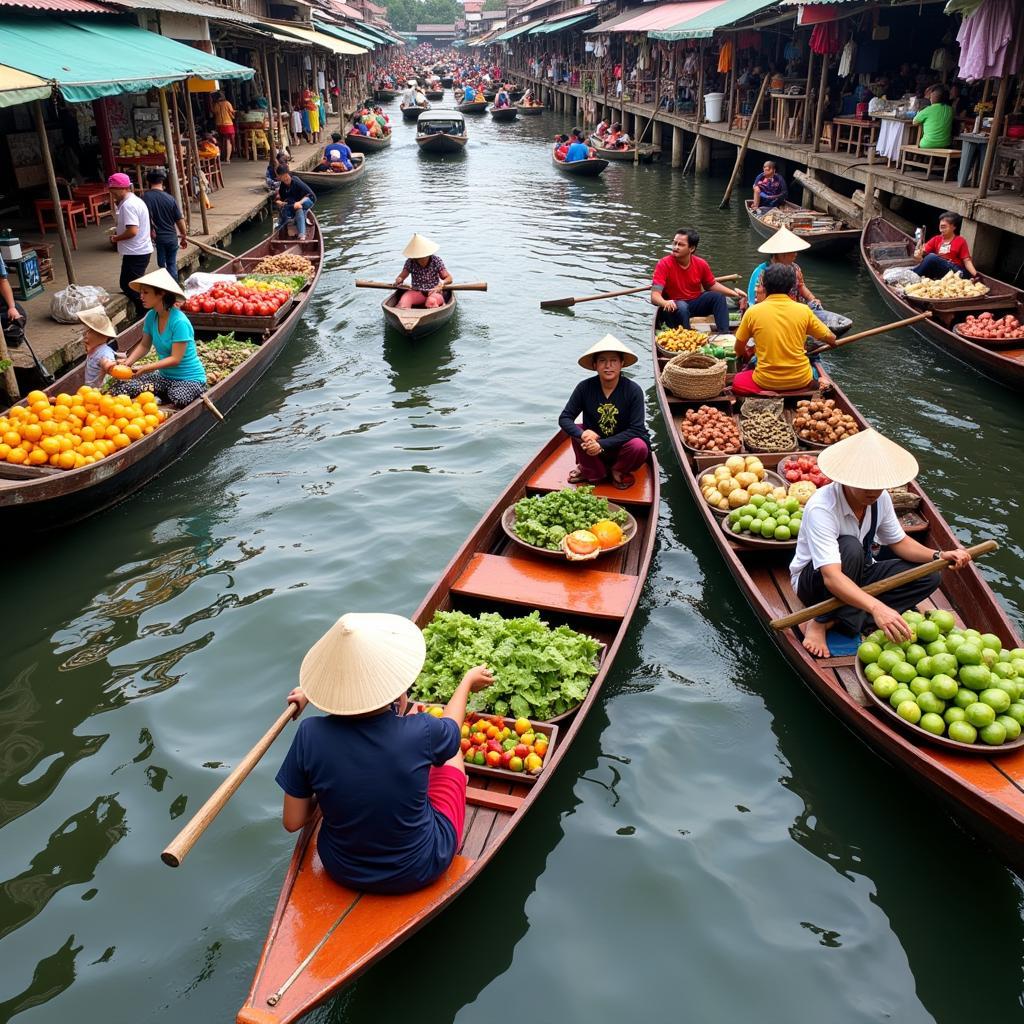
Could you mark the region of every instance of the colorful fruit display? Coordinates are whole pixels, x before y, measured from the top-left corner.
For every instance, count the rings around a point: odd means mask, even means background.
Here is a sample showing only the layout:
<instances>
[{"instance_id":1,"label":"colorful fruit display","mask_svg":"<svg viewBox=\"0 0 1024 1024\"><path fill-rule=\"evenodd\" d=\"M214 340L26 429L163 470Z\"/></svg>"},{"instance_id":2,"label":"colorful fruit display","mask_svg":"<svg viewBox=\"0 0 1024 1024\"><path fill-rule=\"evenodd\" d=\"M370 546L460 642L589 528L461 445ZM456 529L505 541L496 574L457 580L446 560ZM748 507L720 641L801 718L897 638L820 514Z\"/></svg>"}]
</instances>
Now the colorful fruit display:
<instances>
[{"instance_id":1,"label":"colorful fruit display","mask_svg":"<svg viewBox=\"0 0 1024 1024\"><path fill-rule=\"evenodd\" d=\"M679 327L675 327L661 331L656 334L656 342L658 346L666 351L676 354L697 352L708 343L708 336L705 332Z\"/></svg>"},{"instance_id":2,"label":"colorful fruit display","mask_svg":"<svg viewBox=\"0 0 1024 1024\"><path fill-rule=\"evenodd\" d=\"M0 417L0 460L16 465L45 466L68 470L95 464L149 434L166 418L151 392L142 392L137 399L106 394L95 388L83 386L73 394L61 393L52 398L42 391L34 390L27 395L25 404L11 407L6 416Z\"/></svg>"},{"instance_id":3,"label":"colorful fruit display","mask_svg":"<svg viewBox=\"0 0 1024 1024\"><path fill-rule=\"evenodd\" d=\"M1013 314L1008 314L1000 319L995 319L991 312L984 312L977 317L969 316L957 328L958 332L966 337L984 340L1007 340L1024 339L1024 327Z\"/></svg>"},{"instance_id":4,"label":"colorful fruit display","mask_svg":"<svg viewBox=\"0 0 1024 1024\"><path fill-rule=\"evenodd\" d=\"M144 138L126 137L119 140L118 145L118 155L123 158L142 157L153 155L161 155L166 153L166 145L151 135Z\"/></svg>"},{"instance_id":5,"label":"colorful fruit display","mask_svg":"<svg viewBox=\"0 0 1024 1024\"><path fill-rule=\"evenodd\" d=\"M887 702L899 717L930 736L945 737L960 744L998 747L1018 739L1024 722L1024 648L1006 649L997 635L957 627L954 616L946 610L933 610L926 616L913 610L902 614L912 631L912 638L899 644L890 643L880 629L861 642L857 655L864 675L878 699Z\"/></svg>"},{"instance_id":6,"label":"colorful fruit display","mask_svg":"<svg viewBox=\"0 0 1024 1024\"><path fill-rule=\"evenodd\" d=\"M712 406L702 405L697 409L687 409L680 425L680 433L685 444L696 450L724 454L739 453L741 446L740 431L734 417Z\"/></svg>"},{"instance_id":7,"label":"colorful fruit display","mask_svg":"<svg viewBox=\"0 0 1024 1024\"><path fill-rule=\"evenodd\" d=\"M187 299L183 306L185 313L256 317L269 317L274 315L280 307L291 302L293 292L284 285L265 287L261 284L245 284L241 282L221 282L206 291Z\"/></svg>"},{"instance_id":8,"label":"colorful fruit display","mask_svg":"<svg viewBox=\"0 0 1024 1024\"><path fill-rule=\"evenodd\" d=\"M936 280L926 278L917 283L909 285L904 289L904 294L911 298L933 300L974 298L989 293L989 288L980 281L976 282L962 277L956 271L949 271L943 278Z\"/></svg>"},{"instance_id":9,"label":"colorful fruit display","mask_svg":"<svg viewBox=\"0 0 1024 1024\"><path fill-rule=\"evenodd\" d=\"M839 409L833 399L816 398L811 400L802 400L797 403L795 415L793 419L793 427L800 438L818 445L827 446L859 432L859 428L853 417Z\"/></svg>"},{"instance_id":10,"label":"colorful fruit display","mask_svg":"<svg viewBox=\"0 0 1024 1024\"><path fill-rule=\"evenodd\" d=\"M552 729L524 718L515 719L469 713L461 729L461 749L467 768L482 769L484 773L495 771L503 771L535 778L543 771L549 750L553 744L550 738ZM438 705L423 708L425 712L439 716L444 712Z\"/></svg>"},{"instance_id":11,"label":"colorful fruit display","mask_svg":"<svg viewBox=\"0 0 1024 1024\"><path fill-rule=\"evenodd\" d=\"M701 476L700 482L702 494L706 502L718 511L725 512L748 503L752 495L762 495L766 497L785 498L785 490L766 478L766 471L760 459L755 456L732 456L724 464L711 468Z\"/></svg>"},{"instance_id":12,"label":"colorful fruit display","mask_svg":"<svg viewBox=\"0 0 1024 1024\"><path fill-rule=\"evenodd\" d=\"M785 497L780 500L759 495L753 495L748 503L731 511L727 519L729 529L733 534L771 541L784 542L794 541L799 533L802 517L802 508L798 499L794 497Z\"/></svg>"},{"instance_id":13,"label":"colorful fruit display","mask_svg":"<svg viewBox=\"0 0 1024 1024\"><path fill-rule=\"evenodd\" d=\"M790 484L802 481L811 482L818 488L831 482L827 476L819 470L817 463L817 456L813 454L803 454L784 459L778 465L778 473Z\"/></svg>"},{"instance_id":14,"label":"colorful fruit display","mask_svg":"<svg viewBox=\"0 0 1024 1024\"><path fill-rule=\"evenodd\" d=\"M597 550L617 546L623 539L622 528L629 520L628 514L622 508L613 508L605 498L595 495L593 485L581 485L522 499L515 506L514 530L516 535L526 543L552 551L565 550L563 543L569 536L573 536L577 554L590 554ZM586 537L577 536L586 532Z\"/></svg>"},{"instance_id":15,"label":"colorful fruit display","mask_svg":"<svg viewBox=\"0 0 1024 1024\"><path fill-rule=\"evenodd\" d=\"M284 275L288 276L297 275L309 280L314 276L315 268L311 261L304 257L291 253L283 253L262 258L251 272L256 275Z\"/></svg>"},{"instance_id":16,"label":"colorful fruit display","mask_svg":"<svg viewBox=\"0 0 1024 1024\"><path fill-rule=\"evenodd\" d=\"M254 287L259 291L272 291L284 287L293 293L300 291L306 284L306 276L295 274L291 275L285 274L267 274L263 275L249 274L238 280L240 284Z\"/></svg>"},{"instance_id":17,"label":"colorful fruit display","mask_svg":"<svg viewBox=\"0 0 1024 1024\"><path fill-rule=\"evenodd\" d=\"M244 339L236 339L233 331L226 334L219 334L211 340L196 339L196 352L206 371L208 387L213 387L221 381L256 352L259 346L254 342ZM143 370L147 363L156 361L156 352L152 350L134 365Z\"/></svg>"}]
</instances>

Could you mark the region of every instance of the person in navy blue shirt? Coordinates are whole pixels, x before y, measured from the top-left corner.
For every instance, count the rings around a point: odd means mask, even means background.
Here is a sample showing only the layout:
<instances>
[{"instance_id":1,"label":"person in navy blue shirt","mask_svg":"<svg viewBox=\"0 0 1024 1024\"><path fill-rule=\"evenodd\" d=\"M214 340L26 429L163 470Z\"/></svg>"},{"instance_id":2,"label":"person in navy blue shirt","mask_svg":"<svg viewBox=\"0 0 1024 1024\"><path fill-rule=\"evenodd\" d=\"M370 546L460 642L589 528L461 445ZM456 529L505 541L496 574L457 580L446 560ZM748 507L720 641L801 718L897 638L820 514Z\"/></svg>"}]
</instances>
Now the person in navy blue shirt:
<instances>
[{"instance_id":1,"label":"person in navy blue shirt","mask_svg":"<svg viewBox=\"0 0 1024 1024\"><path fill-rule=\"evenodd\" d=\"M275 780L284 791L283 825L292 833L311 823L318 808L324 818L317 837L317 851L328 875L339 884L367 892L393 894L410 892L433 883L450 865L462 842L466 801L466 774L460 745L468 695L494 683L492 672L481 664L467 672L439 718L427 713L406 715L406 691L415 682L425 659L425 640L416 625L400 615L350 613L342 616L308 653L300 668L300 685L287 696L300 715L308 701L327 715L303 720Z\"/></svg>"},{"instance_id":2,"label":"person in navy blue shirt","mask_svg":"<svg viewBox=\"0 0 1024 1024\"><path fill-rule=\"evenodd\" d=\"M349 147L342 142L342 135L335 131L332 135L332 142L325 149L323 157L319 165L313 169L318 172L333 171L338 172L349 171L353 170L352 153Z\"/></svg>"},{"instance_id":3,"label":"person in navy blue shirt","mask_svg":"<svg viewBox=\"0 0 1024 1024\"><path fill-rule=\"evenodd\" d=\"M577 461L576 469L569 475L569 483L600 483L610 475L614 487L627 490L635 481L633 472L647 461L650 452L649 437L645 424L644 395L638 384L622 376L622 369L637 362L637 357L620 341L609 333L589 349L578 361L583 368L597 370L596 375L578 383L558 421L560 428L571 438ZM582 423L577 423L577 416L582 416Z\"/></svg>"},{"instance_id":4,"label":"person in navy blue shirt","mask_svg":"<svg viewBox=\"0 0 1024 1024\"><path fill-rule=\"evenodd\" d=\"M287 165L278 165L277 176L279 184L278 196L274 203L279 209L277 228L282 229L291 219L295 220L298 241L305 241L307 230L306 213L314 205L316 197L312 189L297 177L292 175Z\"/></svg>"}]
</instances>

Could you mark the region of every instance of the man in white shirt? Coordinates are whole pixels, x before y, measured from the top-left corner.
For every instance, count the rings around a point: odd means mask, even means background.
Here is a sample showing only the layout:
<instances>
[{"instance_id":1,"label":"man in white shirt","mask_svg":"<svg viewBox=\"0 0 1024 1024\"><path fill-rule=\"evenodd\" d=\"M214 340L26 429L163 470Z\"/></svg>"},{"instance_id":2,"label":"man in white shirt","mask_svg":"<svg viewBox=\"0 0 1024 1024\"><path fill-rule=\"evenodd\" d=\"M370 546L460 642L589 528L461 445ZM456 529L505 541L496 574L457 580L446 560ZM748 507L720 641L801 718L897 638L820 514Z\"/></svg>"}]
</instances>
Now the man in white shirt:
<instances>
[{"instance_id":1,"label":"man in white shirt","mask_svg":"<svg viewBox=\"0 0 1024 1024\"><path fill-rule=\"evenodd\" d=\"M850 636L860 635L869 616L893 643L910 639L911 631L901 614L929 596L940 584L939 572L887 591L878 598L867 594L862 588L913 566L941 558L950 561L952 570L960 570L970 562L970 555L962 547L944 551L926 547L906 535L899 523L887 488L903 485L917 476L918 462L909 452L869 428L823 450L818 458L819 470L833 482L819 489L806 504L790 569L792 586L806 607L834 597L844 603L838 610L816 618L805 627L803 646L816 657L828 657L827 632L833 627ZM874 546L884 544L895 557L874 560Z\"/></svg>"},{"instance_id":2,"label":"man in white shirt","mask_svg":"<svg viewBox=\"0 0 1024 1024\"><path fill-rule=\"evenodd\" d=\"M111 230L110 241L116 248L121 257L120 288L129 301L131 321L139 319L146 314L138 293L129 284L145 274L153 248L149 213L146 204L134 193L129 175L118 172L108 178L108 187L116 207L116 228Z\"/></svg>"},{"instance_id":3,"label":"man in white shirt","mask_svg":"<svg viewBox=\"0 0 1024 1024\"><path fill-rule=\"evenodd\" d=\"M403 93L401 99L401 106L406 107L415 106L418 104L417 97L417 86L415 80L408 80L406 89Z\"/></svg>"}]
</instances>

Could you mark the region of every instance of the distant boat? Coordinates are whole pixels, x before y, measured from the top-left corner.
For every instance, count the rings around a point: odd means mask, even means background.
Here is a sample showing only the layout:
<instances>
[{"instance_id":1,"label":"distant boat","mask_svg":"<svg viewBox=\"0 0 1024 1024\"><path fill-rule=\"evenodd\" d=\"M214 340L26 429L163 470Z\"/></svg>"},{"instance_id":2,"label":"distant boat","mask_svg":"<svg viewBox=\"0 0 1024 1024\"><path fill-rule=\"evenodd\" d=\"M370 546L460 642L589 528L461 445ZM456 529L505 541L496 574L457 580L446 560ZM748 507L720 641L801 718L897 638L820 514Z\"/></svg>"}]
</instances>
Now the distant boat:
<instances>
[{"instance_id":1,"label":"distant boat","mask_svg":"<svg viewBox=\"0 0 1024 1024\"><path fill-rule=\"evenodd\" d=\"M421 151L432 153L454 153L464 149L468 140L464 116L460 112L449 110L435 110L420 116L417 122L417 130L416 141Z\"/></svg>"}]
</instances>

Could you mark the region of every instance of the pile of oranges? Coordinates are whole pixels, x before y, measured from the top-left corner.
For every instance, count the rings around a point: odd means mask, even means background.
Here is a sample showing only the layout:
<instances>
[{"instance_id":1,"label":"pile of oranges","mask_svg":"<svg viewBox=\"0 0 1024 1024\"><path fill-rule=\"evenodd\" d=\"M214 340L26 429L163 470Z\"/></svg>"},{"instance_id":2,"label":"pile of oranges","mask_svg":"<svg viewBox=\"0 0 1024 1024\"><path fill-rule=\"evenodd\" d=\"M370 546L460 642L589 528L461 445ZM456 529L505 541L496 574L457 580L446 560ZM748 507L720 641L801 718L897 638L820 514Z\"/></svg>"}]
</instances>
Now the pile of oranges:
<instances>
[{"instance_id":1,"label":"pile of oranges","mask_svg":"<svg viewBox=\"0 0 1024 1024\"><path fill-rule=\"evenodd\" d=\"M94 464L152 432L165 417L151 392L143 392L134 400L124 395L116 396L102 393L99 389L83 386L74 394L62 393L53 398L39 390L28 393L25 404L11 407L6 416L0 417L0 460L16 465L47 466L68 470Z\"/></svg>"}]
</instances>

